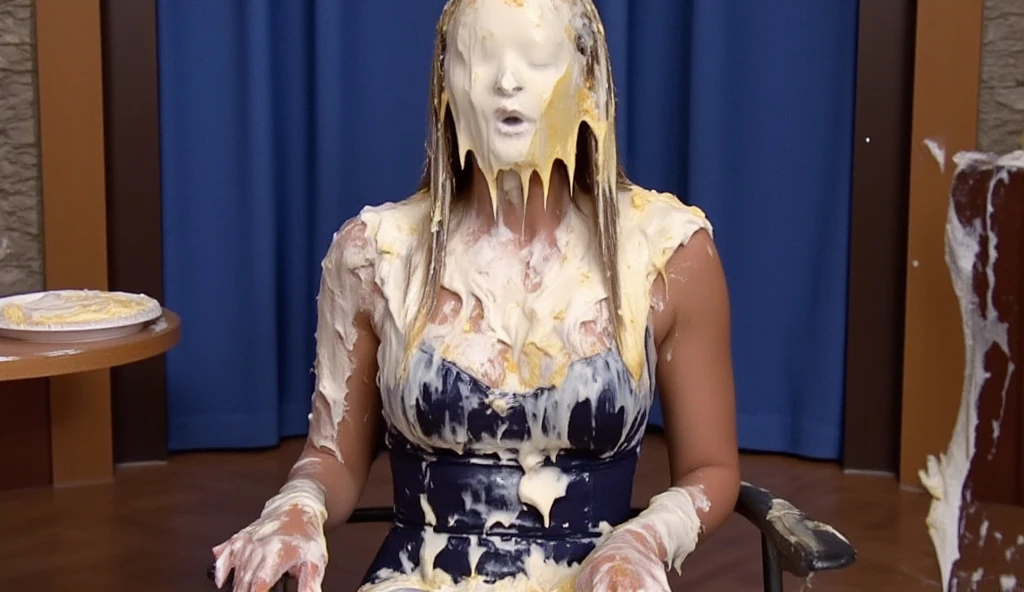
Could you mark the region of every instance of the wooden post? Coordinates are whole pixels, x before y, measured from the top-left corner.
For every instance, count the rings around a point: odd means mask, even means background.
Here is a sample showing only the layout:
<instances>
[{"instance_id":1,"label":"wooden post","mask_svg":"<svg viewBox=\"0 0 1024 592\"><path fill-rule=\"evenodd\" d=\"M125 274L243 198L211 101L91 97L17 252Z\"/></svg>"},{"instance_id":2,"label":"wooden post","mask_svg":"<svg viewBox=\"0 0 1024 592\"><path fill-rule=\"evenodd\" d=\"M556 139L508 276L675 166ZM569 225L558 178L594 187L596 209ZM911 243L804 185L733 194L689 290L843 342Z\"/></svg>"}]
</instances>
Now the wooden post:
<instances>
[{"instance_id":1,"label":"wooden post","mask_svg":"<svg viewBox=\"0 0 1024 592\"><path fill-rule=\"evenodd\" d=\"M100 0L36 0L36 20L45 270L45 289L108 289L101 18ZM112 480L113 475L110 370L97 371L54 378L50 380L50 406L53 484L60 485Z\"/></svg>"}]
</instances>

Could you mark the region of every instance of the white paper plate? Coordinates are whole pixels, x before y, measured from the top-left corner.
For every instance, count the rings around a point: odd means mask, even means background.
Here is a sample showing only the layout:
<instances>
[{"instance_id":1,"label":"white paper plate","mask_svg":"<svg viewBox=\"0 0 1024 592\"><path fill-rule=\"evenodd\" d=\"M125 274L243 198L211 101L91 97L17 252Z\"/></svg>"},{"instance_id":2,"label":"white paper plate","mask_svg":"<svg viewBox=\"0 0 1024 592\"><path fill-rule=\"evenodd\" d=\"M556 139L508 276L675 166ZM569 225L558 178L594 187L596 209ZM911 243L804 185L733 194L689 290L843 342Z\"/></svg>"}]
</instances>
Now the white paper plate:
<instances>
[{"instance_id":1,"label":"white paper plate","mask_svg":"<svg viewBox=\"0 0 1024 592\"><path fill-rule=\"evenodd\" d=\"M53 342L95 341L128 335L137 332L148 323L160 317L163 311L159 302L147 295L90 290L55 290L50 291L16 295L0 299L0 336L19 340ZM25 322L16 322L8 317L5 313L11 305L22 307L28 317ZM67 315L84 312L91 312L90 318L72 319ZM49 313L49 320L35 321L31 317ZM118 301L127 307L117 308Z\"/></svg>"}]
</instances>

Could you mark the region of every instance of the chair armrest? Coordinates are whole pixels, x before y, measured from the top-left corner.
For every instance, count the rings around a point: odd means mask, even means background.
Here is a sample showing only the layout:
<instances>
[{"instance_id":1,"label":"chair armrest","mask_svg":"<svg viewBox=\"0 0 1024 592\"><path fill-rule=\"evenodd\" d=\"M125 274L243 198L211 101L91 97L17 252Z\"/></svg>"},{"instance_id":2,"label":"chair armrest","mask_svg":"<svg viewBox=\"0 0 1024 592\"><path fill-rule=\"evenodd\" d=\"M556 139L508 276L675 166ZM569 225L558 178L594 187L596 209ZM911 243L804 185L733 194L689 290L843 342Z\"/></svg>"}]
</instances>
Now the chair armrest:
<instances>
[{"instance_id":1,"label":"chair armrest","mask_svg":"<svg viewBox=\"0 0 1024 592\"><path fill-rule=\"evenodd\" d=\"M800 577L806 577L814 572L839 569L849 566L856 560L856 551L846 538L829 525L809 518L801 511L785 500L777 497L769 491L744 482L741 487L735 510L758 528L767 542L779 552L782 569Z\"/></svg>"},{"instance_id":2,"label":"chair armrest","mask_svg":"<svg viewBox=\"0 0 1024 592\"><path fill-rule=\"evenodd\" d=\"M364 507L354 509L352 513L345 524L370 523L390 523L394 521L395 513L393 506L380 506L378 507Z\"/></svg>"}]
</instances>

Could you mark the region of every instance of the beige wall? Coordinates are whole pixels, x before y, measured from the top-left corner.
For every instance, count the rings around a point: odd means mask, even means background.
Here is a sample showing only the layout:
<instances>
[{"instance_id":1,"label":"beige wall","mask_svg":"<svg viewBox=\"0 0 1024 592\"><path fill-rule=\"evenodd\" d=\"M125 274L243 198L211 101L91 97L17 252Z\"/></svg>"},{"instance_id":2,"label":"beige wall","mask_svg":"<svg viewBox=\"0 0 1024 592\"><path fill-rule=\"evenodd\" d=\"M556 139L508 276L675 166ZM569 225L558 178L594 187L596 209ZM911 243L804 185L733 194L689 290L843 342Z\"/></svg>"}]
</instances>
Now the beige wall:
<instances>
[{"instance_id":1,"label":"beige wall","mask_svg":"<svg viewBox=\"0 0 1024 592\"><path fill-rule=\"evenodd\" d=\"M41 289L43 285L43 266L40 203L39 160L33 14L33 0L0 0L0 296Z\"/></svg>"},{"instance_id":2,"label":"beige wall","mask_svg":"<svg viewBox=\"0 0 1024 592\"><path fill-rule=\"evenodd\" d=\"M954 166L940 167L924 142L933 140L943 147L947 156L976 147L984 0L928 0L917 2L917 19L908 220L900 477L901 485L919 488L918 470L924 468L927 456L946 450L960 403L964 356L962 323L945 258L944 233Z\"/></svg>"},{"instance_id":3,"label":"beige wall","mask_svg":"<svg viewBox=\"0 0 1024 592\"><path fill-rule=\"evenodd\" d=\"M999 153L1009 152L1021 147L1021 135L1024 130L1024 11L1021 7L1021 0L985 0L982 57L982 69L979 102L978 137L978 149Z\"/></svg>"},{"instance_id":4,"label":"beige wall","mask_svg":"<svg viewBox=\"0 0 1024 592\"><path fill-rule=\"evenodd\" d=\"M963 335L960 318L944 256L944 229L954 166L939 167L923 142L931 138L942 144L948 157L962 150L981 150L1003 153L1019 148L1024 127L1024 13L1019 0L930 0L918 3L917 59L915 77L913 152L911 167L902 432L900 478L904 486L920 487L917 471L924 466L926 455L940 453L947 447L960 401L963 372Z\"/></svg>"}]
</instances>

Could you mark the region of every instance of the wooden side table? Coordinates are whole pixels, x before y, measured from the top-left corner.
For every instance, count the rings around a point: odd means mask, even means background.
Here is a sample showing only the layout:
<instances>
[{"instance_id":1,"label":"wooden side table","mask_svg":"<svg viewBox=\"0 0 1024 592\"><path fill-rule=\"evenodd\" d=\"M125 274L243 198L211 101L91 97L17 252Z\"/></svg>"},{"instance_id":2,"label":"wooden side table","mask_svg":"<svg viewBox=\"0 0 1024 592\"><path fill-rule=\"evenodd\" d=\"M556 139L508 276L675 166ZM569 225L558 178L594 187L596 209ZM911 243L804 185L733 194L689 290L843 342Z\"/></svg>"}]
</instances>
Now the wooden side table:
<instances>
[{"instance_id":1,"label":"wooden side table","mask_svg":"<svg viewBox=\"0 0 1024 592\"><path fill-rule=\"evenodd\" d=\"M52 473L54 486L107 481L113 478L113 442L109 369L163 354L177 344L180 338L180 318L173 312L164 308L164 315L134 334L100 341L84 342L40 343L0 338L0 381L42 378L50 379L50 414Z\"/></svg>"}]
</instances>

